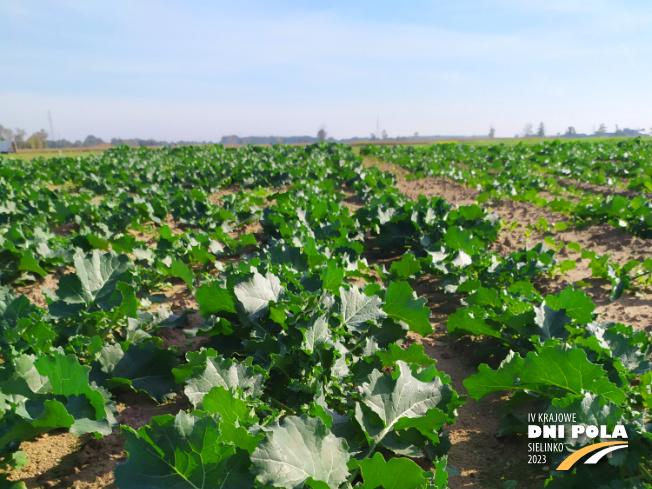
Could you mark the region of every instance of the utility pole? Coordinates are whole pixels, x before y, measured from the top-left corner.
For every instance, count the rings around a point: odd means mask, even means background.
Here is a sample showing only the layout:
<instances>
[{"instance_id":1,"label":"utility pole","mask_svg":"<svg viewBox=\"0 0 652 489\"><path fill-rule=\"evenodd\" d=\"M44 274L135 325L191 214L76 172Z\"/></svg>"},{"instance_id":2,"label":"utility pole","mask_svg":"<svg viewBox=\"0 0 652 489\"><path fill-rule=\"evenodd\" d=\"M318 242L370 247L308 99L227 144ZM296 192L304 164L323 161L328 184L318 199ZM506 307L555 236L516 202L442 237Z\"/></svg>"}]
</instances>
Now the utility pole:
<instances>
[{"instance_id":1,"label":"utility pole","mask_svg":"<svg viewBox=\"0 0 652 489\"><path fill-rule=\"evenodd\" d=\"M380 135L379 126L379 116L377 116L377 126L376 135L378 136Z\"/></svg>"},{"instance_id":2,"label":"utility pole","mask_svg":"<svg viewBox=\"0 0 652 489\"><path fill-rule=\"evenodd\" d=\"M50 110L48 108L48 117L50 132L51 136L51 140L54 141L55 140L55 136L54 131L52 119Z\"/></svg>"}]
</instances>

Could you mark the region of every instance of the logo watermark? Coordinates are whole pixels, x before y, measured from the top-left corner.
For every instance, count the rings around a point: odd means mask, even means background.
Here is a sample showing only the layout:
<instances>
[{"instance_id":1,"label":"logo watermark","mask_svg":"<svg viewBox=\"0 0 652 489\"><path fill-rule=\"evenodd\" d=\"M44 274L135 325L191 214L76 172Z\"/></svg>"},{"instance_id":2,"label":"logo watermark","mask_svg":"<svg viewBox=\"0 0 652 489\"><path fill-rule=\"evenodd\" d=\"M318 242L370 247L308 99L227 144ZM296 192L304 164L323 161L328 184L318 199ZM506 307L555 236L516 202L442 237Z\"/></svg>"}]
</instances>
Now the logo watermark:
<instances>
[{"instance_id":1,"label":"logo watermark","mask_svg":"<svg viewBox=\"0 0 652 489\"><path fill-rule=\"evenodd\" d=\"M578 422L576 413L528 413L528 440L539 440L528 443L528 464L547 464L549 453L560 453L564 451L565 441L580 443L584 441L589 442L597 438L601 440L613 440L590 444L574 452L570 455L554 469L561 471L570 469L586 455L593 454L585 460L584 464L597 464L603 457L616 450L622 449L628 446L626 429L623 425L615 425L610 431L606 425L591 425Z\"/></svg>"}]
</instances>

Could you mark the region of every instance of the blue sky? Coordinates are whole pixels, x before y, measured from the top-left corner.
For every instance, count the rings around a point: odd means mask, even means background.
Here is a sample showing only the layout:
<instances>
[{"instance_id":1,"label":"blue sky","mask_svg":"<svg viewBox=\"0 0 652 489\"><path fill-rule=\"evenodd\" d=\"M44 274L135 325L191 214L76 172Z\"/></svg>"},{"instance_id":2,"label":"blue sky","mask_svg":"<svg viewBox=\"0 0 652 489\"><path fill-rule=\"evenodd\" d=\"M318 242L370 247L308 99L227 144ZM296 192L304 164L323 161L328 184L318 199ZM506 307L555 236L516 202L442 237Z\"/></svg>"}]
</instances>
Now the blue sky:
<instances>
[{"instance_id":1,"label":"blue sky","mask_svg":"<svg viewBox=\"0 0 652 489\"><path fill-rule=\"evenodd\" d=\"M649 1L567 0L414 1L410 2L333 0L323 5L306 1L160 1L2 0L0 8L0 125L32 131L49 128L47 114L51 111L56 138L83 139L88 133L107 139L136 137L172 140L218 140L224 135L315 135L322 124L332 137L368 136L376 130L376 121L391 137L419 134L486 134L493 125L497 136L512 137L528 124L544 123L549 134L563 133L571 125L579 132L591 132L604 122L611 132L615 127L652 128L652 5Z\"/></svg>"}]
</instances>

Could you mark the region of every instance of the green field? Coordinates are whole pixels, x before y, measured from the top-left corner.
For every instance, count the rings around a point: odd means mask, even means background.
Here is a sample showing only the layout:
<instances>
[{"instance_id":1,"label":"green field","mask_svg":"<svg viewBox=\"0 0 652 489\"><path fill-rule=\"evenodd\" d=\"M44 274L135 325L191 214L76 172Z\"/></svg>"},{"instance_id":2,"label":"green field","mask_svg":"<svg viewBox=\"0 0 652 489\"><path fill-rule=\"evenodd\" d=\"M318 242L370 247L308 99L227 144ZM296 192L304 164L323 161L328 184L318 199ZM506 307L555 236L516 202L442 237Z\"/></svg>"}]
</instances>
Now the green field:
<instances>
[{"instance_id":1,"label":"green field","mask_svg":"<svg viewBox=\"0 0 652 489\"><path fill-rule=\"evenodd\" d=\"M153 149L117 147L82 158L0 159L0 486L15 489L54 487L137 489L143 487L171 488L460 489L468 487L581 489L585 487L651 489L652 327L652 261L648 239L652 239L652 143L631 138L610 146L581 140L518 145L454 144L352 147L338 144L227 148L218 145ZM625 430L627 449L595 465L577 464L569 471L556 471L562 461L599 440L558 437L556 450L537 449L537 459L528 457L528 413L572 415L580 424Z\"/></svg>"},{"instance_id":2,"label":"green field","mask_svg":"<svg viewBox=\"0 0 652 489\"><path fill-rule=\"evenodd\" d=\"M4 158L11 159L30 160L36 158L45 158L78 157L85 157L94 156L102 153L103 151L98 150L78 151L68 151L62 150L61 154L57 151L38 151L30 152L21 150L19 153L3 155Z\"/></svg>"}]
</instances>

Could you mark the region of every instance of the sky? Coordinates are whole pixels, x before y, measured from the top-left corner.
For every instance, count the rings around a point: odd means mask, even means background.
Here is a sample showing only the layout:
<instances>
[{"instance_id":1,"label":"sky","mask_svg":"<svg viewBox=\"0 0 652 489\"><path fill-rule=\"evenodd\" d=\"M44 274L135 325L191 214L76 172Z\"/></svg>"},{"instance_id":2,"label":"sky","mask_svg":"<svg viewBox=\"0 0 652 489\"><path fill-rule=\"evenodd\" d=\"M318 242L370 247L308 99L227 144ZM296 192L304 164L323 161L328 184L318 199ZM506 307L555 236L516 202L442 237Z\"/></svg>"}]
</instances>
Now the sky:
<instances>
[{"instance_id":1,"label":"sky","mask_svg":"<svg viewBox=\"0 0 652 489\"><path fill-rule=\"evenodd\" d=\"M95 0L0 0L0 123L6 127L51 132L48 111L52 119L55 139L83 140L89 134L104 138L151 138L170 141L219 141L222 136L316 135L321 126L333 138L366 137L384 129L390 137L419 135L487 135L492 126L497 137L514 137L529 123L536 129L542 121L549 136L564 132L572 125L578 133L592 133L603 122L611 133L616 127L652 130L652 3L647 0L485 0L344 1L314 2L305 1L117 0L106 2Z\"/></svg>"}]
</instances>

